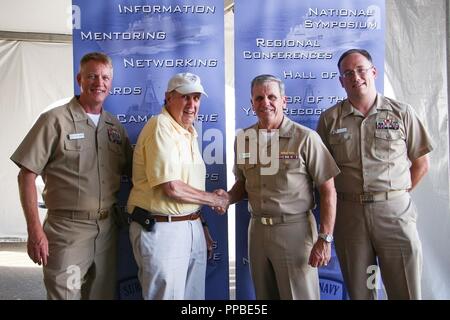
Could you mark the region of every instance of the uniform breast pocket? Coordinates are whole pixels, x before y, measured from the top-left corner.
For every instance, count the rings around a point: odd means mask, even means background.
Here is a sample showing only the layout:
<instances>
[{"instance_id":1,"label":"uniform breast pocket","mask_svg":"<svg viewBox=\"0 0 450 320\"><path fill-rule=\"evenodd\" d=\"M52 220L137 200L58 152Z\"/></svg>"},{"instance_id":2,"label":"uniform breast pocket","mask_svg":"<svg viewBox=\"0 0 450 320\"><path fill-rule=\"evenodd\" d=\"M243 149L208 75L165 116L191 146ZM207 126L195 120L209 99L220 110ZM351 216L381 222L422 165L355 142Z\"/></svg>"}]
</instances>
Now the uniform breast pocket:
<instances>
[{"instance_id":1,"label":"uniform breast pocket","mask_svg":"<svg viewBox=\"0 0 450 320\"><path fill-rule=\"evenodd\" d=\"M109 156L108 163L112 170L116 172L120 172L120 168L121 168L125 160L123 150L120 145L119 145L115 143L109 143L108 146Z\"/></svg>"},{"instance_id":2,"label":"uniform breast pocket","mask_svg":"<svg viewBox=\"0 0 450 320\"><path fill-rule=\"evenodd\" d=\"M69 168L70 168L74 171L78 172L80 167L81 156L83 151L84 150L83 145L80 141L81 140L67 140L65 141L64 142L64 153L65 165Z\"/></svg>"},{"instance_id":3,"label":"uniform breast pocket","mask_svg":"<svg viewBox=\"0 0 450 320\"><path fill-rule=\"evenodd\" d=\"M64 141L64 148L66 151L70 151L77 152L81 151L83 146L82 145L79 140L68 140Z\"/></svg>"},{"instance_id":4,"label":"uniform breast pocket","mask_svg":"<svg viewBox=\"0 0 450 320\"><path fill-rule=\"evenodd\" d=\"M246 180L246 186L249 188L255 188L259 186L260 180L260 173L259 166L256 164L241 164L237 166L240 168L238 169L242 170Z\"/></svg>"},{"instance_id":5,"label":"uniform breast pocket","mask_svg":"<svg viewBox=\"0 0 450 320\"><path fill-rule=\"evenodd\" d=\"M123 153L123 151L120 145L113 143L109 143L108 145L108 149L111 154L114 155L121 156Z\"/></svg>"},{"instance_id":6,"label":"uniform breast pocket","mask_svg":"<svg viewBox=\"0 0 450 320\"><path fill-rule=\"evenodd\" d=\"M297 190L300 186L301 181L302 183L302 175L307 176L307 171L305 166L301 159L287 159L285 160L280 160L279 172L276 176L276 185L279 190Z\"/></svg>"},{"instance_id":7,"label":"uniform breast pocket","mask_svg":"<svg viewBox=\"0 0 450 320\"><path fill-rule=\"evenodd\" d=\"M334 134L329 137L329 143L331 148L331 152L335 160L339 164L343 164L351 162L358 161L359 157L359 147L352 134L347 132L343 134Z\"/></svg>"},{"instance_id":8,"label":"uniform breast pocket","mask_svg":"<svg viewBox=\"0 0 450 320\"><path fill-rule=\"evenodd\" d=\"M401 131L381 130L375 130L375 153L378 158L385 160L391 160L401 156L405 155L406 151L406 144L403 135Z\"/></svg>"}]
</instances>

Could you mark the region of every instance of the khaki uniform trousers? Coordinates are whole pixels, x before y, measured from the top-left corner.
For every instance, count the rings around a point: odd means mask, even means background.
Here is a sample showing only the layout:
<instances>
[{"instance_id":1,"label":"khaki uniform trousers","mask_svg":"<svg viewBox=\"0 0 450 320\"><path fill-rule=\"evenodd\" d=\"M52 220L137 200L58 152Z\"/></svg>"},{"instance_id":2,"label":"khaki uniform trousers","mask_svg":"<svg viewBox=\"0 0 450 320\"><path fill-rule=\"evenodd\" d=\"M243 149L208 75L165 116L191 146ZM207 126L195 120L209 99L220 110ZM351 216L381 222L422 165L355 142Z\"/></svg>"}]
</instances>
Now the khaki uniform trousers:
<instances>
[{"instance_id":1,"label":"khaki uniform trousers","mask_svg":"<svg viewBox=\"0 0 450 320\"><path fill-rule=\"evenodd\" d=\"M43 268L44 274L44 282L49 300L60 299L70 300L75 299L91 300L104 299L114 299L116 294L117 228L111 213L104 219L88 220L57 216L50 210L44 223L44 231L49 241L49 255L47 265Z\"/></svg>"},{"instance_id":2,"label":"khaki uniform trousers","mask_svg":"<svg viewBox=\"0 0 450 320\"><path fill-rule=\"evenodd\" d=\"M405 192L401 196L388 200L377 202L361 204L357 202L337 200L337 214L334 234L336 249L341 269L349 295L351 299L376 299L376 285L373 277L375 266L379 266L383 282L385 286L388 299L421 299L421 293L422 249L416 226L417 213L409 193Z\"/></svg>"},{"instance_id":3,"label":"khaki uniform trousers","mask_svg":"<svg viewBox=\"0 0 450 320\"><path fill-rule=\"evenodd\" d=\"M263 225L261 217L252 216L248 232L250 267L256 295L256 299L261 300L305 300L320 299L318 270L308 265L309 256L317 237L317 229L315 219L311 211L293 216L289 216L288 222L278 221L282 217L276 217L275 224L271 225Z\"/></svg>"}]
</instances>

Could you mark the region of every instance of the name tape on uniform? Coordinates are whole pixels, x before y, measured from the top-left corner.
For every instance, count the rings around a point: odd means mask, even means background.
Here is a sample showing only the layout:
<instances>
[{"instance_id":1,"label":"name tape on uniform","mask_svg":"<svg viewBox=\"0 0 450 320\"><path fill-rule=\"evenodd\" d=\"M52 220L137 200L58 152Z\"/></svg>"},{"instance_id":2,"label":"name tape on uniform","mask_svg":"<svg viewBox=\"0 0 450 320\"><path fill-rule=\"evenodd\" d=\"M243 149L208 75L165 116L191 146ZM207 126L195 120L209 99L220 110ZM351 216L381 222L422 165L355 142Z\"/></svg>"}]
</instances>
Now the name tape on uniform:
<instances>
[{"instance_id":1,"label":"name tape on uniform","mask_svg":"<svg viewBox=\"0 0 450 320\"><path fill-rule=\"evenodd\" d=\"M336 129L331 133L335 134L339 134L347 132L347 128L338 128L340 129Z\"/></svg>"},{"instance_id":2,"label":"name tape on uniform","mask_svg":"<svg viewBox=\"0 0 450 320\"><path fill-rule=\"evenodd\" d=\"M69 140L73 140L84 139L85 137L84 133L73 133L68 135Z\"/></svg>"}]
</instances>

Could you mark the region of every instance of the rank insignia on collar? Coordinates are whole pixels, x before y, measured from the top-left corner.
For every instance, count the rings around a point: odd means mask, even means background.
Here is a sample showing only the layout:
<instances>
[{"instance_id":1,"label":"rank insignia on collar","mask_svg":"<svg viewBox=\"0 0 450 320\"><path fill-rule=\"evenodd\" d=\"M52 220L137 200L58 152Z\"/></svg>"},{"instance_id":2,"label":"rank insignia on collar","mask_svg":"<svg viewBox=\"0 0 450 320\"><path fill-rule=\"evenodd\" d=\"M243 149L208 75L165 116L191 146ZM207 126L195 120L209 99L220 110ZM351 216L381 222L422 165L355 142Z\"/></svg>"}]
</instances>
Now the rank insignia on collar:
<instances>
[{"instance_id":1,"label":"rank insignia on collar","mask_svg":"<svg viewBox=\"0 0 450 320\"><path fill-rule=\"evenodd\" d=\"M378 119L380 120L376 120L376 129L395 130L399 130L400 127L399 122L398 120L386 119Z\"/></svg>"},{"instance_id":2,"label":"rank insignia on collar","mask_svg":"<svg viewBox=\"0 0 450 320\"><path fill-rule=\"evenodd\" d=\"M111 142L121 145L122 143L121 135L120 134L118 130L113 127L108 127L107 131L108 133L108 137Z\"/></svg>"}]
</instances>

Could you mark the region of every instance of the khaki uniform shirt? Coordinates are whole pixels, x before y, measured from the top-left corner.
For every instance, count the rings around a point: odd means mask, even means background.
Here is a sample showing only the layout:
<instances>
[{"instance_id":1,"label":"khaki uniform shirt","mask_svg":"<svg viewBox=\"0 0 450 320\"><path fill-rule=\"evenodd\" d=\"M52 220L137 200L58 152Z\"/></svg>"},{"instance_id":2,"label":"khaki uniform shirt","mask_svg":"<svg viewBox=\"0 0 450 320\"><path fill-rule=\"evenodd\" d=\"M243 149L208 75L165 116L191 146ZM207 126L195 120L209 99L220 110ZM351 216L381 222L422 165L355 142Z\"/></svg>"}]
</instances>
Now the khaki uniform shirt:
<instances>
[{"instance_id":1,"label":"khaki uniform shirt","mask_svg":"<svg viewBox=\"0 0 450 320\"><path fill-rule=\"evenodd\" d=\"M195 128L191 127L189 131L185 129L176 122L164 107L162 113L157 116L151 118L140 133L134 153L133 164L133 186L128 201L128 212L132 212L135 206L145 209L154 213L176 215L191 213L198 210L201 206L197 204L184 203L176 201L167 196L160 184L172 181L179 180L197 189L205 191L205 184L206 168L200 153Z\"/></svg>"},{"instance_id":2,"label":"khaki uniform shirt","mask_svg":"<svg viewBox=\"0 0 450 320\"><path fill-rule=\"evenodd\" d=\"M255 153L260 153L263 143L258 134L258 125L256 124L240 133L245 135L244 146L240 145L239 134L236 141L236 156L234 170L237 179L244 181L249 201L249 211L257 215L266 215L275 216L285 214L299 214L314 208L315 204L313 193L314 184L318 186L338 174L339 170L330 154L320 139L317 133L285 117L279 129L279 150L274 160L278 160L278 170L273 174L263 174L263 169L267 169L266 161L261 161L261 156L255 157ZM273 142L269 142L268 150L274 150Z\"/></svg>"},{"instance_id":3,"label":"khaki uniform shirt","mask_svg":"<svg viewBox=\"0 0 450 320\"><path fill-rule=\"evenodd\" d=\"M335 180L335 185L338 192L354 193L371 192L382 192L394 190L405 190L411 188L410 162L428 153L433 149L431 140L422 123L410 106L385 97L378 94L374 105L365 117L346 100L333 106L322 114L320 118L317 131L332 154L342 172Z\"/></svg>"},{"instance_id":4,"label":"khaki uniform shirt","mask_svg":"<svg viewBox=\"0 0 450 320\"><path fill-rule=\"evenodd\" d=\"M45 186L43 193L43 198L48 209L53 210L89 211L110 208L117 200L116 196L120 186L120 180L122 173L127 173L127 164L130 168L132 151L129 140L123 127L114 116L103 110L97 128L88 116L75 97L70 102L42 114L28 133L11 158L19 167L24 167L37 174L42 176Z\"/></svg>"}]
</instances>

